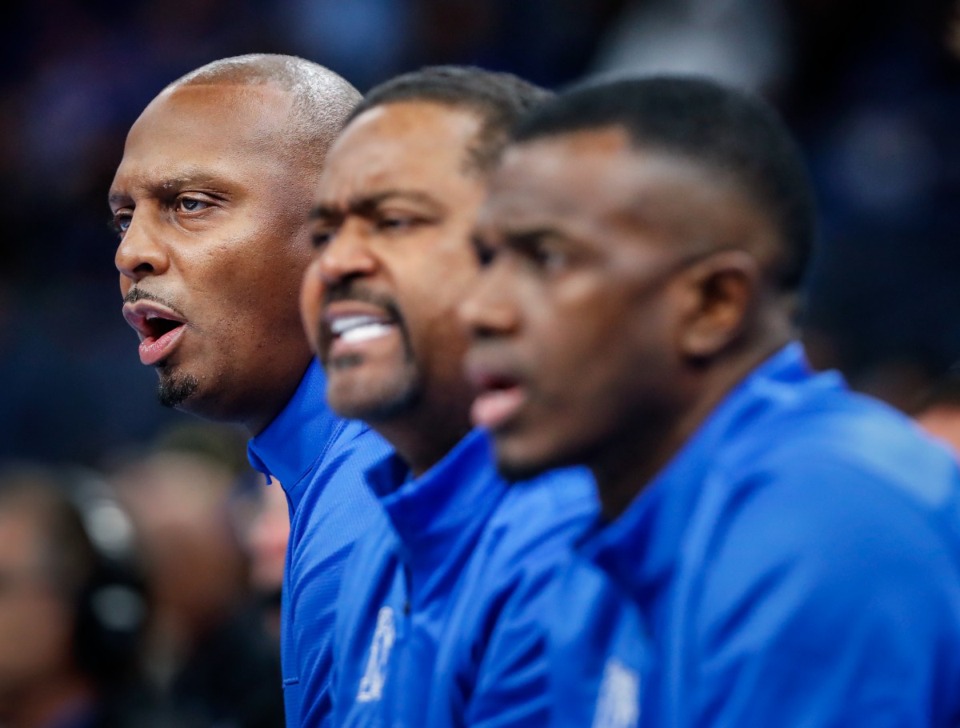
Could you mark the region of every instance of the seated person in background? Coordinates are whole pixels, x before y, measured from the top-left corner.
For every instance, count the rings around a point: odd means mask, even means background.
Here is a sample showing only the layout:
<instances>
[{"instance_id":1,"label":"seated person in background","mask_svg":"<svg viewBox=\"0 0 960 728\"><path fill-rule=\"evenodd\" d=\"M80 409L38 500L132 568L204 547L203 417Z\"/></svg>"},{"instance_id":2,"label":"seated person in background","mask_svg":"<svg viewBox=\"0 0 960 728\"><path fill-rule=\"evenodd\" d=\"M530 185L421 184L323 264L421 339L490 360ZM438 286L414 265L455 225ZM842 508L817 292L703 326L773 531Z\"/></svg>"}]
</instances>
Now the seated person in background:
<instances>
[{"instance_id":1,"label":"seated person in background","mask_svg":"<svg viewBox=\"0 0 960 728\"><path fill-rule=\"evenodd\" d=\"M288 505L282 486L275 480L265 485L259 477L253 482L246 484L242 491L246 507L242 527L242 541L249 560L249 581L250 587L263 612L264 623L268 633L279 639L280 635L282 585L286 550L289 538L290 528Z\"/></svg>"},{"instance_id":2,"label":"seated person in background","mask_svg":"<svg viewBox=\"0 0 960 728\"><path fill-rule=\"evenodd\" d=\"M519 126L493 174L475 240L484 270L461 310L474 335L466 366L479 392L472 410L475 424L491 429L501 470L514 478L577 462L589 465L597 480L606 523L579 546L580 560L554 602L554 722L558 725L955 727L960 716L960 482L956 463L897 410L848 390L838 374L811 372L792 326L798 287L814 236L813 196L797 149L779 118L763 102L707 80L661 77L599 84L570 91L536 109ZM605 641L595 627L585 631L575 615L603 618L606 596L596 590L599 571L613 592L627 595L636 611L623 618L615 596Z\"/></svg>"},{"instance_id":3,"label":"seated person in background","mask_svg":"<svg viewBox=\"0 0 960 728\"><path fill-rule=\"evenodd\" d=\"M307 333L326 371L329 405L342 416L364 420L396 449L367 471L367 482L388 516L359 541L347 564L337 604L334 640L334 723L338 726L537 726L547 718L543 616L556 565L569 553L570 545L597 513L593 483L582 470L556 472L535 481L510 485L496 474L486 434L469 429L470 392L460 366L467 338L455 315L463 290L478 273L469 238L488 172L511 124L546 93L515 77L471 68L439 67L399 76L370 91L330 150L313 215L314 258L303 280L302 311Z\"/></svg>"},{"instance_id":4,"label":"seated person in background","mask_svg":"<svg viewBox=\"0 0 960 728\"><path fill-rule=\"evenodd\" d=\"M240 478L254 476L245 459L245 441L239 430L198 422L166 431L144 452L127 460L112 476L120 496L138 527L148 570L153 617L148 630L147 666L158 703L166 709L171 726L201 728L220 724L246 728L281 728L284 724L278 641L266 631L261 609L250 588L248 553L242 544L236 507Z\"/></svg>"},{"instance_id":5,"label":"seated person in background","mask_svg":"<svg viewBox=\"0 0 960 728\"><path fill-rule=\"evenodd\" d=\"M93 473L32 463L0 463L0 724L6 728L160 728L144 701L138 676L144 629L148 615L135 532L106 483Z\"/></svg>"}]
</instances>

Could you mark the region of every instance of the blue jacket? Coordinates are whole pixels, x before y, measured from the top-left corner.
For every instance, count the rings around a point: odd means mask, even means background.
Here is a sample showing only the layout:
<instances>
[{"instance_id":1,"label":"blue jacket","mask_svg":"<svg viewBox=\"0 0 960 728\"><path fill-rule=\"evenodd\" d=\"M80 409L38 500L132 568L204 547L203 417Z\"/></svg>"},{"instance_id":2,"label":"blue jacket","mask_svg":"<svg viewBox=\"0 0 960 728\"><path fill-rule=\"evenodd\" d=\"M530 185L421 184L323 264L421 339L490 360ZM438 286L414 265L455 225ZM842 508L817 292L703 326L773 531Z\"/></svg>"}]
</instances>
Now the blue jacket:
<instances>
[{"instance_id":1,"label":"blue jacket","mask_svg":"<svg viewBox=\"0 0 960 728\"><path fill-rule=\"evenodd\" d=\"M389 457L369 471L368 480L391 521L377 526L357 545L347 567L338 601L334 651L334 713L336 726L404 726L408 727L542 725L549 715L544 616L547 605L545 597L561 562L572 555L571 545L595 519L599 509L592 479L584 469L556 471L536 480L509 485L496 474L489 437L475 430L427 474L412 481L399 457Z\"/></svg>"},{"instance_id":2,"label":"blue jacket","mask_svg":"<svg viewBox=\"0 0 960 728\"><path fill-rule=\"evenodd\" d=\"M837 374L811 374L796 343L779 352L738 385L620 518L587 539L563 586L565 601L554 631L554 725L683 727L946 727L960 724L960 482L952 455L922 435L909 419L880 403L848 392ZM588 616L590 629L577 631L564 618L572 611Z\"/></svg>"},{"instance_id":3,"label":"blue jacket","mask_svg":"<svg viewBox=\"0 0 960 728\"><path fill-rule=\"evenodd\" d=\"M313 360L291 401L269 426L248 444L248 456L255 469L279 480L287 496L292 521L282 591L281 618L281 653L286 721L289 727L328 725L330 710L331 641L335 600L346 559L355 541L377 520L384 520L380 508L363 481L363 471L390 451L387 443L361 423L340 419L327 407L325 393L326 381L321 367Z\"/></svg>"}]
</instances>

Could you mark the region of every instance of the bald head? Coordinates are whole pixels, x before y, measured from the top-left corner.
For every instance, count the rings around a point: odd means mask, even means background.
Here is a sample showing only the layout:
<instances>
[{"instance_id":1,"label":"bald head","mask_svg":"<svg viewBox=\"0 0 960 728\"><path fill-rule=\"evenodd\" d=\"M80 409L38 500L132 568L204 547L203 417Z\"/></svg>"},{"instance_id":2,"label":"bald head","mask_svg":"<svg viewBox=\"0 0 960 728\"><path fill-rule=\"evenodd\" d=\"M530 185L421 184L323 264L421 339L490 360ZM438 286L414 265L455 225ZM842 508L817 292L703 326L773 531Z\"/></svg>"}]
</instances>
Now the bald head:
<instances>
[{"instance_id":1,"label":"bald head","mask_svg":"<svg viewBox=\"0 0 960 728\"><path fill-rule=\"evenodd\" d=\"M219 60L198 69L170 84L150 103L132 127L108 197L120 240L115 258L129 321L146 345L139 348L141 362L158 370L160 402L212 419L243 423L254 435L271 421L293 394L311 358L299 318L298 296L301 278L310 254L310 210L329 146L360 96L345 80L321 66L289 55L251 55ZM161 308L176 332L149 328L147 310L155 318ZM150 348L151 342L162 342L155 351Z\"/></svg>"},{"instance_id":2,"label":"bald head","mask_svg":"<svg viewBox=\"0 0 960 728\"><path fill-rule=\"evenodd\" d=\"M202 85L224 85L247 86L270 85L291 94L291 110L289 136L285 137L287 147L301 159L306 158L317 164L322 164L326 151L361 98L361 94L345 79L323 66L299 57L279 54L249 54L216 60L186 74L168 85L165 91L187 86Z\"/></svg>"}]
</instances>

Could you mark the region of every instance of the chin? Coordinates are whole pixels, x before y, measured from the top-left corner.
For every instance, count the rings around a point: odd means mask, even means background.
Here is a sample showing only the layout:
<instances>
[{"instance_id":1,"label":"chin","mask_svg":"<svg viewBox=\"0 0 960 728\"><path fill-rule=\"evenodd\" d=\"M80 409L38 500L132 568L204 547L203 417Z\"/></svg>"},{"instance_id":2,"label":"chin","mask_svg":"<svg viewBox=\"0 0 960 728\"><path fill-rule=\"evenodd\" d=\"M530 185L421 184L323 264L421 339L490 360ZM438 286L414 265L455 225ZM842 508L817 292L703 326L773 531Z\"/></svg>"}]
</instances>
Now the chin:
<instances>
[{"instance_id":1,"label":"chin","mask_svg":"<svg viewBox=\"0 0 960 728\"><path fill-rule=\"evenodd\" d=\"M381 392L379 396L372 396L366 392L359 397L355 391L343 394L328 390L328 402L331 408L343 418L360 420L370 423L388 421L400 416L412 409L419 399L418 393L408 389L403 390Z\"/></svg>"},{"instance_id":2,"label":"chin","mask_svg":"<svg viewBox=\"0 0 960 728\"><path fill-rule=\"evenodd\" d=\"M198 380L192 376L172 376L161 373L157 391L157 396L161 405L170 408L180 408L182 404L195 394L199 386Z\"/></svg>"},{"instance_id":3,"label":"chin","mask_svg":"<svg viewBox=\"0 0 960 728\"><path fill-rule=\"evenodd\" d=\"M560 459L545 453L536 453L518 443L501 442L494 436L494 442L497 469L504 478L512 482L530 479L546 471L563 465Z\"/></svg>"}]
</instances>

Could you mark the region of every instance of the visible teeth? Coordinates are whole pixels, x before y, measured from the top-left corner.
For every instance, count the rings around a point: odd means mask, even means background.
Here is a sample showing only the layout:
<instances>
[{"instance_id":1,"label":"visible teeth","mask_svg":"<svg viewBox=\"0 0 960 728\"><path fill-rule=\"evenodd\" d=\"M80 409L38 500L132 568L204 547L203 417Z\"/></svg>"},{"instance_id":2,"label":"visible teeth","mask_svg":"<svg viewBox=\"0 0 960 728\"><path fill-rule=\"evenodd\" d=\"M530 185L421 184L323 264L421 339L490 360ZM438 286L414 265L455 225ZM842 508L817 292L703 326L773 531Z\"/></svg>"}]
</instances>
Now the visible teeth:
<instances>
[{"instance_id":1,"label":"visible teeth","mask_svg":"<svg viewBox=\"0 0 960 728\"><path fill-rule=\"evenodd\" d=\"M370 315L356 315L337 318L330 322L331 333L345 342L363 342L386 334L392 328L392 324Z\"/></svg>"},{"instance_id":2,"label":"visible teeth","mask_svg":"<svg viewBox=\"0 0 960 728\"><path fill-rule=\"evenodd\" d=\"M378 322L374 322L353 327L346 331L340 334L340 340L344 342L356 343L365 341L379 337L388 333L392 327L389 325Z\"/></svg>"},{"instance_id":3,"label":"visible teeth","mask_svg":"<svg viewBox=\"0 0 960 728\"><path fill-rule=\"evenodd\" d=\"M376 323L377 320L369 316L350 316L336 319L330 324L331 332L335 335L339 335L350 329L372 323Z\"/></svg>"}]
</instances>

